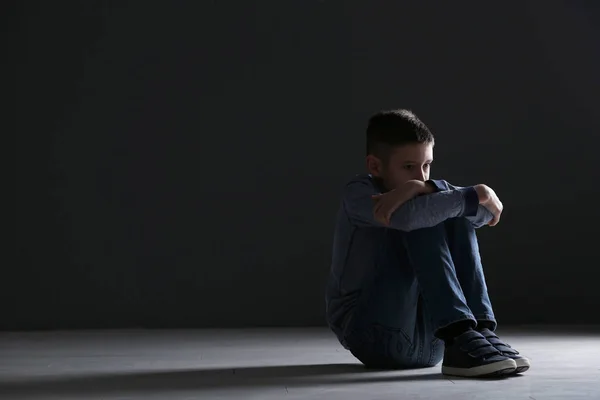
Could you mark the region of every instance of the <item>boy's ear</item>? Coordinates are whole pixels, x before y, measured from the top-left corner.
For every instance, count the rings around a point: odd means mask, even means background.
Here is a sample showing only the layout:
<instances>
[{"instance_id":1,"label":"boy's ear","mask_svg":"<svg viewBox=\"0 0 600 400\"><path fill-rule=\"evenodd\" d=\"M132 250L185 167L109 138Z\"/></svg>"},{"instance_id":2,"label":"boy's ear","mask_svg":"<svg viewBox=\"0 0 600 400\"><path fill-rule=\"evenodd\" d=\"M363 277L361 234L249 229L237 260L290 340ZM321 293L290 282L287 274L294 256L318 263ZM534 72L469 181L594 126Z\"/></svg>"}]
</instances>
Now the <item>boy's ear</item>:
<instances>
[{"instance_id":1,"label":"boy's ear","mask_svg":"<svg viewBox=\"0 0 600 400\"><path fill-rule=\"evenodd\" d=\"M383 164L382 166L382 161L378 158L371 154L369 154L366 158L367 169L371 175L377 177L381 176L382 170Z\"/></svg>"}]
</instances>

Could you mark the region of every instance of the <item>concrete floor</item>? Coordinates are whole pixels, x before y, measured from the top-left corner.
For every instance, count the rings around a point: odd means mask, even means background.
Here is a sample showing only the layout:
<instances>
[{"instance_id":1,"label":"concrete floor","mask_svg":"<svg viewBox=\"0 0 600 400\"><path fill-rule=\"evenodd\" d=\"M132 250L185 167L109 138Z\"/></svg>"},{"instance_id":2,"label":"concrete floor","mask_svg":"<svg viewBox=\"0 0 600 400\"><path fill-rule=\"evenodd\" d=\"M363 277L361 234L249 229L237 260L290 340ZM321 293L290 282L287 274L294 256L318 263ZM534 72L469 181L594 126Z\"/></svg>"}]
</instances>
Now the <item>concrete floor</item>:
<instances>
[{"instance_id":1,"label":"concrete floor","mask_svg":"<svg viewBox=\"0 0 600 400\"><path fill-rule=\"evenodd\" d=\"M327 329L140 331L22 333L0 333L0 399L167 399L327 399L502 399L551 400L600 399L600 330L576 331L554 330L542 328L499 331L501 337L532 359L533 368L522 376L499 380L446 379L440 373L440 366L422 370L400 371L366 371L338 343Z\"/></svg>"}]
</instances>

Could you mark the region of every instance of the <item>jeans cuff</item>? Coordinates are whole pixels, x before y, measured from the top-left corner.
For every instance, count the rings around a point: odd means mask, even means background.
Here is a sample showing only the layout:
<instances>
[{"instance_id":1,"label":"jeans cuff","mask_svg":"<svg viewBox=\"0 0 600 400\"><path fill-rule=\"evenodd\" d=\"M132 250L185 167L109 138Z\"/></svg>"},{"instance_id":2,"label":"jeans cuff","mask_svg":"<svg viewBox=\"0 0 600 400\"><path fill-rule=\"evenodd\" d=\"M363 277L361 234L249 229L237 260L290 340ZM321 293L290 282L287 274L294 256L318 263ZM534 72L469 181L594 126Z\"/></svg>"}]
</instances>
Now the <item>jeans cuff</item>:
<instances>
[{"instance_id":1,"label":"jeans cuff","mask_svg":"<svg viewBox=\"0 0 600 400\"><path fill-rule=\"evenodd\" d=\"M497 328L497 322L494 316L495 315L487 314L480 314L476 316L475 317L477 321L482 321L491 323L493 326L494 327L490 330L495 331Z\"/></svg>"},{"instance_id":2,"label":"jeans cuff","mask_svg":"<svg viewBox=\"0 0 600 400\"><path fill-rule=\"evenodd\" d=\"M469 320L474 322L476 324L477 319L471 314L466 313L462 313L458 317L451 320L445 320L440 323L435 327L434 332L436 332L441 329L446 327L454 323L461 321Z\"/></svg>"}]
</instances>

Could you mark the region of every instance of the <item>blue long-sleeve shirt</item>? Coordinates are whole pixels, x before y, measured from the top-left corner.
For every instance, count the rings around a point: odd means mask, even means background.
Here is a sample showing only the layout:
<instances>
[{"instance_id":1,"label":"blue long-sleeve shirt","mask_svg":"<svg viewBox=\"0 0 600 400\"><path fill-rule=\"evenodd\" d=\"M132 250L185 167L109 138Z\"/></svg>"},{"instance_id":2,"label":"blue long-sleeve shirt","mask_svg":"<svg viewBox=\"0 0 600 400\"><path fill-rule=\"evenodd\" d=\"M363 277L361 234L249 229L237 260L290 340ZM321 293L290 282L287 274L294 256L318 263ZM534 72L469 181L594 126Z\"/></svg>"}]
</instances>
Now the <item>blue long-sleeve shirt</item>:
<instances>
[{"instance_id":1,"label":"blue long-sleeve shirt","mask_svg":"<svg viewBox=\"0 0 600 400\"><path fill-rule=\"evenodd\" d=\"M489 223L493 216L485 207L479 205L479 199L474 187L460 187L454 186L443 180L429 180L437 188L434 193L415 197L402 205L391 216L389 227L375 220L373 211L374 205L372 196L382 192L381 188L370 175L358 175L345 186L341 203L337 216L334 238L332 262L326 293L326 309L327 321L332 329L340 338L345 323L359 300L369 273L375 269L375 262L382 262L381 254L393 254L393 251L382 251L381 246L391 246L395 244L386 239L386 233L389 229L405 232L435 226L450 218L466 217L476 229Z\"/></svg>"}]
</instances>

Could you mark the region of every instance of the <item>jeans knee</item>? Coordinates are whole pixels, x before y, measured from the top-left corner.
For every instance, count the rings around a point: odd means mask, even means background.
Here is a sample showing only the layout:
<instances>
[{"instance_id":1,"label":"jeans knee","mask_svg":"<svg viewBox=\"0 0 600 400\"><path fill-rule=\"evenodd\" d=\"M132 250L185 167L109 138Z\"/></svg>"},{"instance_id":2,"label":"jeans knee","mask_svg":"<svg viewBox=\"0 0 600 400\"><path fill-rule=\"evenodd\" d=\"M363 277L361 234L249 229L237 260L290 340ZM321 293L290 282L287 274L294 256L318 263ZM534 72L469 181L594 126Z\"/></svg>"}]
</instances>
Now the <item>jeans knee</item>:
<instances>
[{"instance_id":1,"label":"jeans knee","mask_svg":"<svg viewBox=\"0 0 600 400\"><path fill-rule=\"evenodd\" d=\"M405 245L409 247L417 245L417 246L425 244L430 245L441 244L446 242L448 228L445 222L439 224L431 227L422 228L408 232L404 235Z\"/></svg>"},{"instance_id":2,"label":"jeans knee","mask_svg":"<svg viewBox=\"0 0 600 400\"><path fill-rule=\"evenodd\" d=\"M454 233L454 234L462 232L467 233L476 231L475 230L471 222L467 218L463 217L457 217L455 218L451 218L445 221L443 224L446 229L446 231Z\"/></svg>"}]
</instances>

